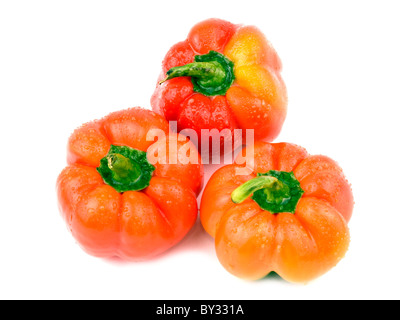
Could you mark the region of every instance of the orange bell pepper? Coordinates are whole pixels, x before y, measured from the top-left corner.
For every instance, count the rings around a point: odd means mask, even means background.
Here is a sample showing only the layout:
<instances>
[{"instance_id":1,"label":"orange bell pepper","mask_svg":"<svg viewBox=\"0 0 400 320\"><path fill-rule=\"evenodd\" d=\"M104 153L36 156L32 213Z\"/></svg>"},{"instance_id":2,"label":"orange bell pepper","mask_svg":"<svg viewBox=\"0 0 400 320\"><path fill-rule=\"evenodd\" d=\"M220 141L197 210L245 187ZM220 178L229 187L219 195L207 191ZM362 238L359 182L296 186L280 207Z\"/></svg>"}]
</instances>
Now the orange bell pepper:
<instances>
[{"instance_id":1,"label":"orange bell pepper","mask_svg":"<svg viewBox=\"0 0 400 320\"><path fill-rule=\"evenodd\" d=\"M60 174L57 181L57 191L60 211L74 237L86 252L97 257L109 257L116 256L132 260L143 259L162 253L180 241L194 225L198 213L196 197L202 188L203 178L203 169L200 157L193 144L174 133L170 133L168 123L160 116L151 111L139 108L135 108L112 113L101 120L91 122L77 129L70 138L68 144L68 165ZM179 160L178 154L183 147L186 154L188 145L198 158L196 163L183 164L179 161L172 165L169 160L175 157ZM147 136L153 128L166 135L155 142L149 140ZM166 162L149 163L148 156L150 154L165 154ZM169 147L172 142L176 147Z\"/></svg>"},{"instance_id":2,"label":"orange bell pepper","mask_svg":"<svg viewBox=\"0 0 400 320\"><path fill-rule=\"evenodd\" d=\"M225 166L214 173L207 184L202 197L200 211L201 221L206 231L215 238L215 245L218 258L226 270L239 277L249 279L259 279L274 271L290 282L307 282L323 274L336 265L344 256L348 249L350 238L348 224L351 217L354 203L351 188L338 164L326 156L310 156L303 148L287 143L272 144L264 142L258 142L243 151L245 157L254 153L254 161L248 159L245 164L238 165L244 161L239 155L234 164Z\"/></svg>"},{"instance_id":3,"label":"orange bell pepper","mask_svg":"<svg viewBox=\"0 0 400 320\"><path fill-rule=\"evenodd\" d=\"M166 55L162 65L162 70L159 80L163 80L156 88L151 100L153 110L162 115L169 121L177 121L179 131L186 129L193 129L201 140L214 134L202 133L201 129L224 131L224 137L221 141L220 150L224 150L223 146L225 141L230 142L235 140L234 129L242 129L244 134L246 129L254 130L255 140L273 141L279 134L286 117L287 109L287 94L285 85L281 77L280 72L282 67L281 62L275 50L260 30L252 26L242 26L218 19L210 19L199 23L192 28L186 40L173 46ZM201 149L201 141L198 148Z\"/></svg>"}]
</instances>

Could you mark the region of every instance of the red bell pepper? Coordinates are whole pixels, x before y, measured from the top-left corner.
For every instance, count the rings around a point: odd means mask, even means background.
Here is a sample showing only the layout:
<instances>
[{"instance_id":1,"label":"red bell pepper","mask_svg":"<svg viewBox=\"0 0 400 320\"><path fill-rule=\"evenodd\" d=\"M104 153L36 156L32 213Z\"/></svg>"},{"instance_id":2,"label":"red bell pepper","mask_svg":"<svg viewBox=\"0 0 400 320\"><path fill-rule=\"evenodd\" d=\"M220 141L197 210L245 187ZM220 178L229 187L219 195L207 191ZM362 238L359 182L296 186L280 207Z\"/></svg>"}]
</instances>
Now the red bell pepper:
<instances>
[{"instance_id":1,"label":"red bell pepper","mask_svg":"<svg viewBox=\"0 0 400 320\"><path fill-rule=\"evenodd\" d=\"M60 210L65 221L72 234L85 251L94 256L103 257L118 256L122 258L134 260L147 258L162 253L180 241L194 225L198 213L196 196L201 191L203 180L203 169L200 156L193 144L174 133L170 133L168 123L160 116L149 110L134 108L127 110L115 112L100 120L91 122L74 131L68 142L68 165L60 174L57 181L57 191ZM196 161L185 164L179 161L179 155L182 151L186 153L188 147L197 157ZM165 135L156 142L147 140L148 134L154 128ZM165 155L166 162L149 163L149 155ZM175 164L170 163L170 159L176 159ZM169 147L172 142L174 147Z\"/></svg>"},{"instance_id":2,"label":"red bell pepper","mask_svg":"<svg viewBox=\"0 0 400 320\"><path fill-rule=\"evenodd\" d=\"M255 145L248 147L242 152L254 154L254 158L243 163L239 156L234 164L225 166L216 171L207 183L203 193L200 211L201 221L206 231L215 238L215 246L218 259L227 270L236 276L252 280L263 278L273 271L290 282L308 282L325 273L337 264L345 255L349 247L350 235L348 224L351 218L354 204L353 194L350 185L346 179L342 170L335 161L325 156L311 156L301 147L287 143L272 144L258 141Z\"/></svg>"},{"instance_id":3,"label":"red bell pepper","mask_svg":"<svg viewBox=\"0 0 400 320\"><path fill-rule=\"evenodd\" d=\"M186 129L194 129L200 139L199 146L201 150L201 140L214 135L200 132L205 129L223 132L221 140L221 151L225 142L234 142L234 129L252 129L256 140L273 141L280 132L286 116L287 104L287 94L285 85L280 75L281 67L281 62L275 50L260 30L255 27L235 25L229 22L217 19L211 19L199 23L193 27L186 40L173 46L166 55L162 65L160 80L151 99L151 104L154 111L160 114L170 121L177 121L179 131Z\"/></svg>"}]
</instances>

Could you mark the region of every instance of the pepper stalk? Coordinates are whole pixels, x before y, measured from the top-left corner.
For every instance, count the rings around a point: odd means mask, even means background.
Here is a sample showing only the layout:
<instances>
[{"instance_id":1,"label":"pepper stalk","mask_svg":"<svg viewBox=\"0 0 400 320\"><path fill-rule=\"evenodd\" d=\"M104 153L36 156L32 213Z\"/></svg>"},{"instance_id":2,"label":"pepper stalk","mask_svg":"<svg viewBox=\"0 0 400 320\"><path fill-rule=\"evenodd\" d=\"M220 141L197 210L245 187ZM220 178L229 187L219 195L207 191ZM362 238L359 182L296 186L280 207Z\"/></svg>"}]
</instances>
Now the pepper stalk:
<instances>
[{"instance_id":1,"label":"pepper stalk","mask_svg":"<svg viewBox=\"0 0 400 320\"><path fill-rule=\"evenodd\" d=\"M167 76L160 84L177 77L191 77L195 92L197 92L207 96L225 95L227 91L232 85L235 79L233 62L219 52L211 51L208 54L195 56L195 62L183 66L173 67L167 72Z\"/></svg>"},{"instance_id":2,"label":"pepper stalk","mask_svg":"<svg viewBox=\"0 0 400 320\"><path fill-rule=\"evenodd\" d=\"M142 151L125 146L117 146L111 145L109 152L100 162L100 166L97 169L106 184L111 185L117 192L136 191L142 190L149 186L152 175L155 169L156 168L147 161L147 153Z\"/></svg>"},{"instance_id":3,"label":"pepper stalk","mask_svg":"<svg viewBox=\"0 0 400 320\"><path fill-rule=\"evenodd\" d=\"M304 192L301 188L300 183L292 172L288 172L272 170L265 174L259 173L257 177L248 181L240 186L231 193L231 198L234 203L241 203L251 196L251 197L262 209L270 212L273 214L285 212L293 213L294 215L298 203L304 193Z\"/></svg>"}]
</instances>

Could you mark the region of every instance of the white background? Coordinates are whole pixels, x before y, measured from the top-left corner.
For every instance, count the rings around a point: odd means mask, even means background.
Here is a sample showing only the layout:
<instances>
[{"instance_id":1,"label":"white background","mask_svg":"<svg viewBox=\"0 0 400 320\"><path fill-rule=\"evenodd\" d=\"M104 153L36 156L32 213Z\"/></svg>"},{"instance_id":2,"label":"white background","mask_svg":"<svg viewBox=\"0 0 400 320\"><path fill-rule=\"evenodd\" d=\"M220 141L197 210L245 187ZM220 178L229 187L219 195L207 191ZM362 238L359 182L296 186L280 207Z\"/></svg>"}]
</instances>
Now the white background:
<instances>
[{"instance_id":1,"label":"white background","mask_svg":"<svg viewBox=\"0 0 400 320\"><path fill-rule=\"evenodd\" d=\"M0 298L5 299L400 299L400 196L399 153L400 29L398 1L214 1L31 1L0 1L0 69L1 151L0 275ZM58 213L55 186L56 177L66 164L66 142L72 131L83 123L104 116L110 112L135 106L147 107L159 73L162 59L171 45L184 39L194 23L215 16L233 22L258 26L274 45L283 62L283 76L289 92L289 114L283 130L277 141L286 141L304 146L311 154L326 154L339 162L353 186L356 204L350 227L352 242L346 258L327 274L306 285L294 285L277 278L248 282L233 277L224 270L216 258L212 240L198 224L180 244L162 256L146 262L131 263L93 258L82 251L70 234Z\"/></svg>"}]
</instances>

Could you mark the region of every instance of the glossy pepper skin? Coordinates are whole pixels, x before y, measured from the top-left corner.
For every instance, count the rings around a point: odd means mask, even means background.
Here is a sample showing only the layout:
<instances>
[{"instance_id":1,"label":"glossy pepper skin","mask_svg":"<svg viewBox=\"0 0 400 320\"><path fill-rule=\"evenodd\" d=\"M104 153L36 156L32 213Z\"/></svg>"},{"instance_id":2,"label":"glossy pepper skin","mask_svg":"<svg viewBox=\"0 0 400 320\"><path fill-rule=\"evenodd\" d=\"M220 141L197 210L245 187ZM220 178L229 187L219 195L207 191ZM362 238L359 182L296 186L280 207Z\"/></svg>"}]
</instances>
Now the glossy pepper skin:
<instances>
[{"instance_id":1,"label":"glossy pepper skin","mask_svg":"<svg viewBox=\"0 0 400 320\"><path fill-rule=\"evenodd\" d=\"M244 165L239 165L243 159L237 158L236 163L223 167L214 173L205 187L201 202L201 221L206 231L215 238L215 245L218 258L224 267L233 274L239 277L253 280L262 278L274 271L289 282L305 283L325 273L337 264L344 256L348 249L350 238L348 226L352 213L354 203L351 188L338 164L326 156L311 156L301 147L286 143L273 144L264 142L258 142L253 146L249 146L243 153L254 151L254 161L250 160ZM293 173L293 178L299 182L302 191L292 213L286 212L272 213L261 208L254 199L255 193L240 203L233 203L235 193L242 190L251 181L257 181L261 175L272 171ZM263 194L263 190L257 192Z\"/></svg>"},{"instance_id":2,"label":"glossy pepper skin","mask_svg":"<svg viewBox=\"0 0 400 320\"><path fill-rule=\"evenodd\" d=\"M130 260L141 260L160 254L173 246L183 238L195 223L198 212L196 197L202 188L203 178L203 168L197 151L191 143L181 139L174 133L170 133L168 124L163 118L151 111L139 108L134 108L112 113L102 119L88 123L74 131L68 142L68 165L60 174L57 181L57 191L60 211L72 234L84 250L90 254L99 257L111 257L116 256ZM120 160L125 165L118 167L124 169L127 163L137 179L137 168L146 179L136 190L120 192L106 182L101 173L116 168ZM187 142L196 153L198 164L183 164L178 161L174 164L169 164L169 159L184 146L188 146ZM122 154L133 153L146 163L145 172L119 154L118 149ZM150 164L145 158L150 154L165 154L168 162ZM156 129L165 134L165 145L162 138L156 142L146 138L151 129ZM120 170L116 179L127 180L124 170ZM169 148L169 144L176 142L177 148Z\"/></svg>"},{"instance_id":3,"label":"glossy pepper skin","mask_svg":"<svg viewBox=\"0 0 400 320\"><path fill-rule=\"evenodd\" d=\"M227 129L231 132L226 137L228 142L234 140L233 130L238 129L253 129L255 140L273 141L279 134L286 117L287 107L287 94L285 85L281 77L280 72L282 67L281 62L276 52L260 30L255 27L236 25L220 19L210 19L199 23L192 28L186 40L173 46L166 55L162 65L162 70L159 81L165 79L174 67L187 65L194 62L196 56L203 57L211 52L218 52L231 61L233 65L234 81L225 93L211 96L195 91L193 81L199 78L182 76L169 79L157 86L151 100L152 109L169 120L178 121L178 130L194 129L201 138L201 129L216 129L220 131ZM221 138L221 148L224 142Z\"/></svg>"}]
</instances>

